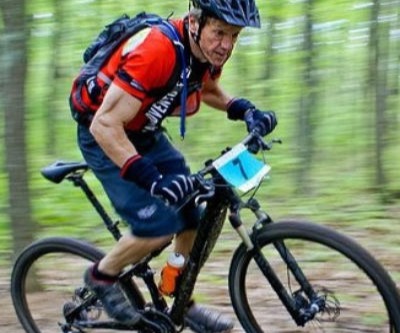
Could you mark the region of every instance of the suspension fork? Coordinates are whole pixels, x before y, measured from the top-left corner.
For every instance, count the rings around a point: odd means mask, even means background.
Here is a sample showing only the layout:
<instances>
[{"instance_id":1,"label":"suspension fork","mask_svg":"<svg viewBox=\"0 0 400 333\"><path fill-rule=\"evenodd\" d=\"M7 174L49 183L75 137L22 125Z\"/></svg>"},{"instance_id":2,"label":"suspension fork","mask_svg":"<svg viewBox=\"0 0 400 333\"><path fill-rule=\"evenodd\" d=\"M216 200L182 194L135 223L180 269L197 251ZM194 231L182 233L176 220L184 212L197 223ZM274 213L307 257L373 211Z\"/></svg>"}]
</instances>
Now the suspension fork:
<instances>
[{"instance_id":1,"label":"suspension fork","mask_svg":"<svg viewBox=\"0 0 400 333\"><path fill-rule=\"evenodd\" d=\"M253 230L254 232L250 235L244 227L239 214L239 210L232 210L229 216L229 220L234 229L236 230L245 245L263 274L267 279L269 283L275 291L281 301L296 323L299 324L298 319L298 312L295 301L292 296L287 291L267 260L262 253L257 245L257 229Z\"/></svg>"},{"instance_id":2,"label":"suspension fork","mask_svg":"<svg viewBox=\"0 0 400 333\"><path fill-rule=\"evenodd\" d=\"M232 201L231 212L229 216L229 220L231 224L238 233L246 247L252 254L254 260L290 314L297 325L303 326L312 317L304 315L303 309L299 309L299 305L293 296L288 292L262 252L258 244L258 234L265 225L273 222L271 218L264 212L260 210L260 206L256 200L252 199L246 206L255 214L257 220L250 235L244 227L239 213L240 209L240 205L238 201ZM318 296L311 285L292 254L286 246L283 241L277 241L273 243L284 262L299 284L302 290L307 296L310 302L315 302Z\"/></svg>"},{"instance_id":3,"label":"suspension fork","mask_svg":"<svg viewBox=\"0 0 400 333\"><path fill-rule=\"evenodd\" d=\"M282 240L273 243L278 252L285 263L288 269L294 276L300 287L299 292L295 292L292 294L287 290L263 254L257 243L257 232L254 232L251 237L255 245L252 251L253 258L264 275L268 280L270 284L289 313L297 325L303 326L310 320L314 318L317 313L324 310L325 306L325 299L320 297L313 288L292 254L287 248ZM308 299L306 299L301 295L300 291L304 292Z\"/></svg>"},{"instance_id":4,"label":"suspension fork","mask_svg":"<svg viewBox=\"0 0 400 333\"><path fill-rule=\"evenodd\" d=\"M305 293L310 300L314 299L317 295L307 278L299 266L296 260L289 250L285 245L283 241L275 241L274 245L283 260ZM257 237L259 230L265 225L273 223L272 219L266 212L262 211L259 204L257 200L253 198L248 203L249 208L250 208L257 218L257 221L253 230L253 242L257 243Z\"/></svg>"}]
</instances>

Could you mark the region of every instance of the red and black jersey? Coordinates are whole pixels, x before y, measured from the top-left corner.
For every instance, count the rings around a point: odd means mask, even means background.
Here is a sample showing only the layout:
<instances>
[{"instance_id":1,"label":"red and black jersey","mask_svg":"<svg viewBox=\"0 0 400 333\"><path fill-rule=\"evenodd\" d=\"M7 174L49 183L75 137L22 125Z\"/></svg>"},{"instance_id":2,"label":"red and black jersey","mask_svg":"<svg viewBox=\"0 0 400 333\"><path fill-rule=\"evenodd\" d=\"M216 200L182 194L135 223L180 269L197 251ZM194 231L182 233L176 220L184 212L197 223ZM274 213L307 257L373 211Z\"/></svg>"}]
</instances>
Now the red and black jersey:
<instances>
[{"instance_id":1,"label":"red and black jersey","mask_svg":"<svg viewBox=\"0 0 400 333\"><path fill-rule=\"evenodd\" d=\"M130 38L120 46L116 50L101 69L97 76L97 83L101 88L101 92L94 101L88 90L88 85L83 85L80 94L82 102L86 104L91 111L95 112L101 104L108 87L112 82L128 93L142 101L142 106L135 118L125 126L127 130L136 131L151 131L157 128L166 116L179 115L179 91L173 87L180 82L175 75L180 75L180 66L177 67L178 55L171 39L167 36L157 27L152 27L141 31ZM186 114L191 115L198 111L201 98L201 90L203 83L210 79L215 79L220 76L221 68L213 68L207 63L201 63L191 56L189 42L185 25L185 19L170 21L176 27L185 48L186 62L190 72L188 78L188 96L186 104ZM75 106L72 98L72 105Z\"/></svg>"}]
</instances>

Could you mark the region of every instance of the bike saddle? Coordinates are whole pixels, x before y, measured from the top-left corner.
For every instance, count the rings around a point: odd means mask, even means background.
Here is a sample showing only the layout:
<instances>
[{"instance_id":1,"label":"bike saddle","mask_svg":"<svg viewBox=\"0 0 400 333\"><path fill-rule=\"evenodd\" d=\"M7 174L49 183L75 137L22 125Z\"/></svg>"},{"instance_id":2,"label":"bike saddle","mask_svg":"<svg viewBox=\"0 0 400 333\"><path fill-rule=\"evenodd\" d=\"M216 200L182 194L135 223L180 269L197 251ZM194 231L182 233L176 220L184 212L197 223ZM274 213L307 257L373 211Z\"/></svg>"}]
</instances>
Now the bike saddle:
<instances>
[{"instance_id":1,"label":"bike saddle","mask_svg":"<svg viewBox=\"0 0 400 333\"><path fill-rule=\"evenodd\" d=\"M41 174L47 179L55 183L59 183L63 181L66 176L76 171L81 171L79 170L85 171L89 168L86 162L69 162L57 161L41 169Z\"/></svg>"}]
</instances>

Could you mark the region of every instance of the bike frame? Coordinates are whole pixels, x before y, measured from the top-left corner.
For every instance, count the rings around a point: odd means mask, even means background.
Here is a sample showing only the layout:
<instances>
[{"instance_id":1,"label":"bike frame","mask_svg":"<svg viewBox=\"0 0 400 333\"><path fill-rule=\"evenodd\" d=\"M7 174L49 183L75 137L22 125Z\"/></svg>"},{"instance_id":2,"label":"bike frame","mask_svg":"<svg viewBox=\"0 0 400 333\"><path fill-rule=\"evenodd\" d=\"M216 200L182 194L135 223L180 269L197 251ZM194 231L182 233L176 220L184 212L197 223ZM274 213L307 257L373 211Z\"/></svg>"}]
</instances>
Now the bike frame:
<instances>
[{"instance_id":1,"label":"bike frame","mask_svg":"<svg viewBox=\"0 0 400 333\"><path fill-rule=\"evenodd\" d=\"M310 320L324 307L324 300L320 298L314 290L291 254L281 241L274 244L278 252L308 298L308 310L304 312L304 304L300 307L295 293L291 294L284 286L270 265L257 246L257 235L260 229L265 225L273 222L269 215L260 209L258 202L253 197L245 204L239 196L218 174L211 164L207 163L205 168L199 174L203 175L211 174L215 188L212 198L207 201L207 205L198 229L194 244L186 265L180 277L180 284L169 313L170 318L177 325L183 325L183 321L185 310L191 298L199 272L213 250L222 229L226 216L229 210L229 220L252 255L258 266L298 326L303 326ZM132 303L140 309L144 308L146 303L136 284L132 283L132 276L142 278L150 293L155 308L165 314L168 307L166 300L159 292L154 278L154 274L149 265L150 260L160 254L165 247L150 254L126 272L120 276L120 283ZM75 172L65 177L81 188L102 219L107 228L116 241L122 236L118 226L119 222L111 219L86 182L83 178L84 172ZM244 208L250 209L254 214L256 218L251 233L245 228L239 212Z\"/></svg>"}]
</instances>

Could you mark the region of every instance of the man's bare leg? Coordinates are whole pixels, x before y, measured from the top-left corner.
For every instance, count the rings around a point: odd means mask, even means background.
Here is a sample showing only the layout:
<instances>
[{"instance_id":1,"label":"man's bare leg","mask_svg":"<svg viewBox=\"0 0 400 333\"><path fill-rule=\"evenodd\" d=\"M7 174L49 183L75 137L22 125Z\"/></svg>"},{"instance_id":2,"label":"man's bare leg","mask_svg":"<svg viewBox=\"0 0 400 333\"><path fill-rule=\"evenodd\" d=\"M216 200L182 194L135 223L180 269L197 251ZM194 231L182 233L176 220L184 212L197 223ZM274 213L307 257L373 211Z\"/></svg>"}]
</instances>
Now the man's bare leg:
<instances>
[{"instance_id":1,"label":"man's bare leg","mask_svg":"<svg viewBox=\"0 0 400 333\"><path fill-rule=\"evenodd\" d=\"M174 249L176 253L180 253L181 254L186 258L187 258L193 246L194 241L196 234L196 230L186 230L176 236L175 241L175 247Z\"/></svg>"},{"instance_id":2,"label":"man's bare leg","mask_svg":"<svg viewBox=\"0 0 400 333\"><path fill-rule=\"evenodd\" d=\"M141 238L131 235L124 235L117 243L114 247L99 263L98 270L105 274L112 276L118 275L127 265L138 262L145 256L151 252L161 247L170 241L173 236L166 236L155 238Z\"/></svg>"}]
</instances>

